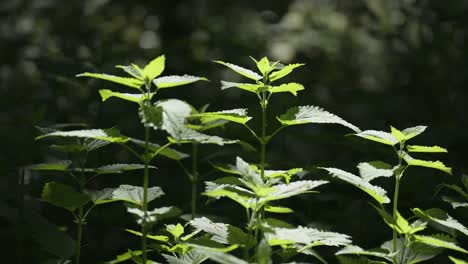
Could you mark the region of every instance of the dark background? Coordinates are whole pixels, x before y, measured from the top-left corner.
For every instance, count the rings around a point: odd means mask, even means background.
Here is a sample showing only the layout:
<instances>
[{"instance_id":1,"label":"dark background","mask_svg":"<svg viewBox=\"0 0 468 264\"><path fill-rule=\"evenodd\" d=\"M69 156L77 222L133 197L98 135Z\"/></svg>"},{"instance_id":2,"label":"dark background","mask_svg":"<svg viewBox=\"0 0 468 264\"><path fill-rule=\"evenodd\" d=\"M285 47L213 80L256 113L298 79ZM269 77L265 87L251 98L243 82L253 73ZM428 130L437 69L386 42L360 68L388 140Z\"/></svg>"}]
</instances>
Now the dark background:
<instances>
[{"instance_id":1,"label":"dark background","mask_svg":"<svg viewBox=\"0 0 468 264\"><path fill-rule=\"evenodd\" d=\"M142 138L142 130L134 105L115 99L101 104L98 89L119 87L107 82L74 78L76 74L86 71L121 74L113 65L134 63L142 65L161 54L166 54L166 74L189 74L205 76L212 81L162 91L160 97L185 99L197 108L209 103L212 110L246 107L255 118L250 123L257 129L259 108L255 95L233 89L221 92L219 79L235 81L237 77L226 69L210 61L218 59L251 68L255 67L248 56L259 58L265 55L285 63L302 62L308 65L298 69L287 79L302 83L307 88L296 97L289 95L275 95L270 103L269 126L271 132L277 124L274 117L294 105L319 105L363 129L389 130L390 124L400 129L421 124L430 126L423 135L414 140L414 144L437 144L448 148L449 153L439 158L454 168L454 177L426 169L410 169L403 180L400 207L403 215L410 216L409 208L447 207L433 191L441 181L458 183L462 173L467 171L468 124L466 112L468 65L468 1L362 0L229 1L225 0L118 1L100 0L71 1L55 0L1 0L0 5L0 134L1 140L0 233L7 246L2 249L1 258L14 260L17 253L17 237L24 237L24 258L26 263L40 263L53 257L42 248L34 231L36 221L29 221L28 228L18 224L18 167L65 157L61 154L50 150L47 143L33 140L38 133L34 126L47 126L58 123L85 123L94 128L118 127L125 134ZM326 178L315 166L332 166L355 172L357 162L379 159L395 163L391 149L355 138L342 136L351 131L332 125L309 125L285 129L269 145L267 159L272 168L304 167L312 170L307 179ZM352 235L356 244L366 247L378 246L391 236L390 231L367 203L370 199L352 186L334 181L321 189L321 193L292 198L288 203L298 214L284 218L298 225L315 224ZM85 230L84 264L108 260L130 248L138 248L138 240L120 230L136 225L120 204L113 204L94 211ZM41 216L74 236L72 217L61 210L44 204L37 200L44 182L52 180L68 181L65 175L26 174L26 211ZM159 158L156 163L159 168L151 183L162 187L168 195L156 205L176 205L189 213L190 190L188 181L175 162ZM233 162L237 154L252 162L258 162L258 152L244 152L240 147L202 146L201 173L212 172L209 162ZM217 215L232 223L242 224L243 210L229 201L219 201L201 207L201 213ZM90 165L103 165L112 162L135 162L120 147L110 146L90 155ZM115 186L123 183L141 184L141 172L122 175L108 175L93 183L96 188ZM229 125L226 130L215 132L228 138L239 138L254 144L253 138L239 126ZM392 192L392 181L377 182ZM466 211L459 211L450 214L466 220ZM335 262L329 251L323 250L331 263ZM164 134L154 134L153 141L161 140ZM444 263L445 257L433 263ZM221 177L212 173L207 178Z\"/></svg>"}]
</instances>

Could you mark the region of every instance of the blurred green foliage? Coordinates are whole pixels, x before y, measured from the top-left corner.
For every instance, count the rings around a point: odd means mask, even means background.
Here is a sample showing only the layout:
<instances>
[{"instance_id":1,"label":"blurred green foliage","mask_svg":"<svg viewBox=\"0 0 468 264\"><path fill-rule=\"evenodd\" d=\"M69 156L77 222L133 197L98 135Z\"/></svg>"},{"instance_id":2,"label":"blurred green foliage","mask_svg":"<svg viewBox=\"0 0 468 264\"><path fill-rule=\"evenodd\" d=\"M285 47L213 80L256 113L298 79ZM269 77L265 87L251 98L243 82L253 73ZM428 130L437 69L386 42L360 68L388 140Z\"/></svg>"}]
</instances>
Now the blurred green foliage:
<instances>
[{"instance_id":1,"label":"blurred green foliage","mask_svg":"<svg viewBox=\"0 0 468 264\"><path fill-rule=\"evenodd\" d=\"M446 146L449 151L445 161L455 169L453 178L444 178L439 174L421 169L414 169L402 190L401 208L443 206L437 197L428 199L440 181L457 182L460 174L467 171L466 152L468 145L467 85L468 71L468 1L406 0L303 0L281 1L174 0L170 1L48 0L1 0L0 5L0 104L2 108L0 115L2 145L0 193L0 234L11 241L23 236L24 259L36 264L48 257L18 220L21 204L17 196L18 166L50 160L64 155L34 141L36 134L35 125L44 126L59 123L85 123L92 127L107 128L117 126L128 135L139 136L140 126L131 106L114 100L101 104L97 90L113 85L90 80L76 79L75 74L86 71L118 72L111 65L133 62L142 63L163 53L168 57L167 69L176 74L188 72L209 78L212 82L196 84L192 87L164 92L163 97L187 100L196 107L209 103L211 110L229 109L234 106L249 107L256 118L260 110L254 97L236 90L220 91L219 79L236 80L236 76L210 62L216 58L242 65L251 65L249 55L258 58L264 55L286 62L304 62L306 66L297 71L293 79L307 88L299 97L272 103L276 107L270 112L281 113L290 105L309 104L322 106L364 129L387 130L388 126L407 127L422 124L429 126L429 132L421 137L421 142ZM390 156L376 151L372 144L341 135L346 132L340 128L319 128L311 126L292 130L270 145L268 161L276 167L305 166L313 171L306 177L318 178L320 174L313 167L332 165L346 169L355 163ZM336 183L318 196L295 198L291 203L298 215L293 220L300 224L327 225L338 231L352 235L359 245L376 245L385 238L367 231L385 226L375 216L360 193L341 183ZM138 241L129 238L119 229L129 224L123 208L109 206L91 218L86 230L85 263L107 260ZM26 173L24 210L38 212L53 223L66 229L70 220L64 213L39 203L36 198L48 176ZM180 189L180 183L185 181L182 170L179 175L167 175L164 166L177 166L169 161L158 160L160 169L151 183L160 185L168 194L167 198L187 211L189 207L189 183ZM203 170L209 174L211 170L208 160L232 162L238 147L202 149ZM102 164L108 161L130 161L131 156L117 148L111 147L90 158L92 162ZM202 207L203 212L216 214L236 221L236 211L219 203ZM220 132L228 138L241 138L254 143L247 133L234 126ZM138 178L127 175L106 178L106 182L139 184ZM14 259L18 253L16 243L10 243L11 250L6 250L4 259ZM428 194L422 197L413 192L415 188ZM323 213L319 215L312 214L312 209ZM357 214L361 217L354 219L349 217Z\"/></svg>"}]
</instances>

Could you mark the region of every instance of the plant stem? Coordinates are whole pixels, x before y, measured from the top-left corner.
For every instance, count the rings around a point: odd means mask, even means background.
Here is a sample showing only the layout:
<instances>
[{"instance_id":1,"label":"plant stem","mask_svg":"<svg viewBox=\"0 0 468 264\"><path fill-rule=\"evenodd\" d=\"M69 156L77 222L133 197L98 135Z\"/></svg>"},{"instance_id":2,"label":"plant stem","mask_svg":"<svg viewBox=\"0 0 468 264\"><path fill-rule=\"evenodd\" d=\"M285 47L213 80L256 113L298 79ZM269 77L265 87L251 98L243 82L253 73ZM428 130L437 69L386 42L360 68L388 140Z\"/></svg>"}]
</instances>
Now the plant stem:
<instances>
[{"instance_id":1,"label":"plant stem","mask_svg":"<svg viewBox=\"0 0 468 264\"><path fill-rule=\"evenodd\" d=\"M198 144L193 142L192 147L192 166L191 181L192 187L191 192L191 209L192 219L194 219L196 214L197 204L197 194L198 174Z\"/></svg>"},{"instance_id":2,"label":"plant stem","mask_svg":"<svg viewBox=\"0 0 468 264\"><path fill-rule=\"evenodd\" d=\"M146 238L148 229L146 221L147 219L147 213L148 205L147 198L148 194L149 176L149 135L150 131L148 126L145 126L145 144L144 167L143 190L143 201L142 206L143 214L142 231L141 229L142 237L142 242L141 240L142 248L142 257L143 263L147 263L147 243Z\"/></svg>"},{"instance_id":3,"label":"plant stem","mask_svg":"<svg viewBox=\"0 0 468 264\"><path fill-rule=\"evenodd\" d=\"M80 264L81 252L81 244L82 240L83 224L84 221L83 216L83 207L79 208L78 217L76 220L77 226L77 233L76 252L76 259L75 263L78 264Z\"/></svg>"},{"instance_id":4,"label":"plant stem","mask_svg":"<svg viewBox=\"0 0 468 264\"><path fill-rule=\"evenodd\" d=\"M265 158L266 154L265 151L267 142L266 141L266 130L267 122L266 118L267 108L267 102L265 96L265 92L263 92L262 96L263 98L261 106L262 106L262 122L261 141L260 139L261 147L261 157L260 161L261 165L261 176L263 180L265 177L264 173L265 167Z\"/></svg>"},{"instance_id":5,"label":"plant stem","mask_svg":"<svg viewBox=\"0 0 468 264\"><path fill-rule=\"evenodd\" d=\"M400 152L395 149L397 153L398 159L398 166L399 170L397 174L395 176L395 185L393 203L393 218L396 221L398 210L399 191L400 185L400 180L402 175L404 171L405 170L401 168L402 162L402 157L400 153ZM393 230L393 252L396 252L398 248L398 235L396 230ZM397 264L397 256L393 257L393 264ZM404 143L400 143L400 149L401 151L404 147Z\"/></svg>"}]
</instances>

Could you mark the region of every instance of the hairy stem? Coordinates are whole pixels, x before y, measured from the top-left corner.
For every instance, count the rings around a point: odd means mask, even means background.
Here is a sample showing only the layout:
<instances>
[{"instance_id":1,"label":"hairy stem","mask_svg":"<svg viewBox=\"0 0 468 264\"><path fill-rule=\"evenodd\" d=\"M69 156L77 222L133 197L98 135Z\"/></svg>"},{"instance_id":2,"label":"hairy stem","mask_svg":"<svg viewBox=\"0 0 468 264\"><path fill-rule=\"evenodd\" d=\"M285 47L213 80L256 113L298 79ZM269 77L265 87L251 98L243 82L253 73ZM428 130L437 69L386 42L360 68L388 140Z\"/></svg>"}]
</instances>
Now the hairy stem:
<instances>
[{"instance_id":1,"label":"hairy stem","mask_svg":"<svg viewBox=\"0 0 468 264\"><path fill-rule=\"evenodd\" d=\"M267 102L265 96L265 92L263 92L262 97L263 97L262 104L262 125L261 138L260 142L261 144L261 155L260 159L261 169L261 176L263 180L265 177L264 173L265 169L265 158L266 154L265 151L267 142L266 141L266 131L267 121L266 117L267 111Z\"/></svg>"},{"instance_id":2,"label":"hairy stem","mask_svg":"<svg viewBox=\"0 0 468 264\"><path fill-rule=\"evenodd\" d=\"M77 233L76 252L76 258L75 262L76 264L80 264L81 252L82 235L83 229L83 221L84 223L83 215L83 209L82 207L78 209L78 216L76 220L77 226Z\"/></svg>"},{"instance_id":3,"label":"hairy stem","mask_svg":"<svg viewBox=\"0 0 468 264\"><path fill-rule=\"evenodd\" d=\"M191 182L192 186L191 191L191 209L192 219L194 219L196 214L197 206L197 195L198 175L198 145L199 144L196 143L192 144L192 163Z\"/></svg>"},{"instance_id":4,"label":"hairy stem","mask_svg":"<svg viewBox=\"0 0 468 264\"><path fill-rule=\"evenodd\" d=\"M141 243L142 247L142 257L143 263L147 263L147 242L146 238L148 230L148 223L146 223L148 206L147 198L148 194L149 176L149 135L150 131L148 126L145 126L145 149L144 166L143 189L143 199L142 208L144 216L144 220L142 223L142 227L141 231L142 235L142 239Z\"/></svg>"},{"instance_id":5,"label":"hairy stem","mask_svg":"<svg viewBox=\"0 0 468 264\"><path fill-rule=\"evenodd\" d=\"M399 191L400 187L400 180L402 175L404 171L405 170L401 168L402 162L403 160L401 155L400 152L395 149L397 153L398 159L398 166L399 170L397 174L395 174L395 186L394 190L393 207L393 217L396 221L398 210ZM398 241L398 235L396 230L393 230L393 252L396 252L398 248L397 239ZM393 263L396 264L398 263L397 256L393 257ZM401 151L404 147L404 143L400 143L400 149Z\"/></svg>"}]
</instances>

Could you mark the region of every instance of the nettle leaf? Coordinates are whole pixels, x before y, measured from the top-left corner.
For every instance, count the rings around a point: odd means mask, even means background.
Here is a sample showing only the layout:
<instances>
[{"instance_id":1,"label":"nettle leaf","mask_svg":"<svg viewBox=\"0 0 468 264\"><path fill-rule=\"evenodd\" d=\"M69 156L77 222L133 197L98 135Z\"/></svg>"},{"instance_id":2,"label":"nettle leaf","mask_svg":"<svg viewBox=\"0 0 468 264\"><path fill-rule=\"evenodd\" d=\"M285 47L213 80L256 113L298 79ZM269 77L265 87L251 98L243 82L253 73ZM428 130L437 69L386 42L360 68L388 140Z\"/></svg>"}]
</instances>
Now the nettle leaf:
<instances>
[{"instance_id":1,"label":"nettle leaf","mask_svg":"<svg viewBox=\"0 0 468 264\"><path fill-rule=\"evenodd\" d=\"M152 240L162 242L167 242L169 241L169 237L168 236L160 235L153 235L147 234L146 237ZM134 235L142 237L143 236L141 232L133 230L127 229L124 230L128 232L129 233L134 234Z\"/></svg>"},{"instance_id":2,"label":"nettle leaf","mask_svg":"<svg viewBox=\"0 0 468 264\"><path fill-rule=\"evenodd\" d=\"M260 72L264 75L265 75L270 72L272 68L269 59L266 57L261 58L258 62L254 57L250 57L256 64L257 67Z\"/></svg>"},{"instance_id":3,"label":"nettle leaf","mask_svg":"<svg viewBox=\"0 0 468 264\"><path fill-rule=\"evenodd\" d=\"M214 61L214 62L225 66L229 68L239 74L244 76L248 78L256 81L262 79L263 77L255 72L252 71L239 66L235 65L234 64L221 61Z\"/></svg>"},{"instance_id":4,"label":"nettle leaf","mask_svg":"<svg viewBox=\"0 0 468 264\"><path fill-rule=\"evenodd\" d=\"M424 160L416 159L412 157L407 153L401 150L400 154L405 161L408 165L409 166L417 166L431 168L440 170L445 172L451 175L452 174L452 170L451 168L446 166L443 162L439 161L428 161Z\"/></svg>"},{"instance_id":5,"label":"nettle leaf","mask_svg":"<svg viewBox=\"0 0 468 264\"><path fill-rule=\"evenodd\" d=\"M68 160L61 160L63 161L58 161L54 162L46 163L35 164L27 166L24 168L31 170L35 170L42 171L40 170L55 171L66 171L72 163L72 161Z\"/></svg>"},{"instance_id":6,"label":"nettle leaf","mask_svg":"<svg viewBox=\"0 0 468 264\"><path fill-rule=\"evenodd\" d=\"M292 183L286 184L281 184L271 187L273 191L267 194L266 196L259 199L259 203L265 203L269 201L279 200L306 193L315 188L324 184L328 183L328 181L316 180L314 181L308 180L306 181L297 181Z\"/></svg>"},{"instance_id":7,"label":"nettle leaf","mask_svg":"<svg viewBox=\"0 0 468 264\"><path fill-rule=\"evenodd\" d=\"M92 202L97 205L102 204L108 203L116 201L112 199L113 191L114 193L115 188L103 188L105 189L97 190L85 190L84 192L90 197Z\"/></svg>"},{"instance_id":8,"label":"nettle leaf","mask_svg":"<svg viewBox=\"0 0 468 264\"><path fill-rule=\"evenodd\" d=\"M455 264L468 264L468 262L464 260L459 259L451 256L449 256L449 259Z\"/></svg>"},{"instance_id":9,"label":"nettle leaf","mask_svg":"<svg viewBox=\"0 0 468 264\"><path fill-rule=\"evenodd\" d=\"M63 208L72 212L88 203L91 199L88 195L81 193L77 191L71 186L55 182L50 182L45 184L41 195L41 199L53 205Z\"/></svg>"},{"instance_id":10,"label":"nettle leaf","mask_svg":"<svg viewBox=\"0 0 468 264\"><path fill-rule=\"evenodd\" d=\"M383 189L381 187L370 184L369 182L351 173L335 168L320 168L329 172L331 175L349 183L359 188L367 193L375 199L380 204L390 203L390 200L386 194L387 192Z\"/></svg>"},{"instance_id":11,"label":"nettle leaf","mask_svg":"<svg viewBox=\"0 0 468 264\"><path fill-rule=\"evenodd\" d=\"M115 92L111 90L105 89L100 89L99 92L103 102L112 97L116 97L124 100L140 104L143 100L150 100L154 95L154 93L143 93L139 94L125 93Z\"/></svg>"},{"instance_id":12,"label":"nettle leaf","mask_svg":"<svg viewBox=\"0 0 468 264\"><path fill-rule=\"evenodd\" d=\"M181 160L185 158L189 157L189 155L181 152L172 148L166 147L164 149L160 150L162 146L158 144L153 143L149 142L149 148L153 153L158 152L158 155L160 155L170 159L177 160ZM131 142L139 146L144 148L145 146L145 141L133 138L130 138L130 142Z\"/></svg>"},{"instance_id":13,"label":"nettle leaf","mask_svg":"<svg viewBox=\"0 0 468 264\"><path fill-rule=\"evenodd\" d=\"M413 231L419 231L422 229L418 227L413 228L405 218L397 211L396 214L396 218L395 218L383 209L376 206L372 205L377 211L381 216L387 225L389 226L400 234L409 234L416 233Z\"/></svg>"},{"instance_id":14,"label":"nettle leaf","mask_svg":"<svg viewBox=\"0 0 468 264\"><path fill-rule=\"evenodd\" d=\"M443 148L439 146L428 146L412 145L408 145L407 148L408 152L415 152L434 153L446 153L448 152L447 149Z\"/></svg>"},{"instance_id":15,"label":"nettle leaf","mask_svg":"<svg viewBox=\"0 0 468 264\"><path fill-rule=\"evenodd\" d=\"M208 247L198 247L197 249L201 250L208 258L218 263L223 264L228 264L226 263L233 264L249 264L249 263L232 255L223 252L215 251Z\"/></svg>"},{"instance_id":16,"label":"nettle leaf","mask_svg":"<svg viewBox=\"0 0 468 264\"><path fill-rule=\"evenodd\" d=\"M292 177L293 176L298 174L304 172L302 168L291 168L293 169L285 170L266 170L264 171L265 177L269 178L270 179L274 179L280 177L284 179L286 183L289 183Z\"/></svg>"},{"instance_id":17,"label":"nettle leaf","mask_svg":"<svg viewBox=\"0 0 468 264\"><path fill-rule=\"evenodd\" d=\"M172 206L168 206L166 207L162 207L147 211L146 213L138 208L127 208L127 212L132 214L136 216L137 218L137 223L141 225L143 225L143 223L153 223L160 220L173 217L180 215L181 211L179 208Z\"/></svg>"},{"instance_id":18,"label":"nettle leaf","mask_svg":"<svg viewBox=\"0 0 468 264\"><path fill-rule=\"evenodd\" d=\"M356 136L364 138L373 141L392 146L398 143L399 141L391 134L387 132L382 131L370 130L366 130L355 134Z\"/></svg>"},{"instance_id":19,"label":"nettle leaf","mask_svg":"<svg viewBox=\"0 0 468 264\"><path fill-rule=\"evenodd\" d=\"M143 187L128 185L121 185L113 191L112 195L112 199L125 201L131 203L138 205L142 205L143 201ZM147 193L147 201L148 203L155 199L160 197L164 195L164 193L160 187L155 186L148 188Z\"/></svg>"},{"instance_id":20,"label":"nettle leaf","mask_svg":"<svg viewBox=\"0 0 468 264\"><path fill-rule=\"evenodd\" d=\"M394 257L396 253L389 253L388 251L378 250L365 250L358 246L352 245L347 245L342 249L335 253L335 255L358 255L371 256L386 259L384 260L392 261L393 255Z\"/></svg>"},{"instance_id":21,"label":"nettle leaf","mask_svg":"<svg viewBox=\"0 0 468 264\"><path fill-rule=\"evenodd\" d=\"M102 74L85 72L86 73L79 74L75 76L80 77L88 77L106 80L112 82L124 85L130 87L138 89L145 83L141 80L134 78L123 77L111 75L103 73Z\"/></svg>"},{"instance_id":22,"label":"nettle leaf","mask_svg":"<svg viewBox=\"0 0 468 264\"><path fill-rule=\"evenodd\" d=\"M123 70L130 75L140 80L144 81L144 73L142 69L137 65L136 64L133 64L129 65L118 65L114 67L119 68Z\"/></svg>"},{"instance_id":23,"label":"nettle leaf","mask_svg":"<svg viewBox=\"0 0 468 264\"><path fill-rule=\"evenodd\" d=\"M96 168L95 171L98 174L105 174L118 173L122 173L126 171L142 169L144 169L145 166L141 164L110 164L112 165L107 165ZM156 169L156 167L149 165L148 168L152 169Z\"/></svg>"},{"instance_id":24,"label":"nettle leaf","mask_svg":"<svg viewBox=\"0 0 468 264\"><path fill-rule=\"evenodd\" d=\"M247 116L247 109L231 109L233 110L228 110L213 112L209 112L194 114L190 116L193 117L199 117L201 122L204 124L219 120L224 120L241 124L244 124L248 122L251 118L252 117Z\"/></svg>"},{"instance_id":25,"label":"nettle leaf","mask_svg":"<svg viewBox=\"0 0 468 264\"><path fill-rule=\"evenodd\" d=\"M347 245L351 243L350 236L342 234L333 232L322 231L317 229L305 227L300 227L294 228L272 228L268 231L265 232L265 236L271 246L279 245L300 244L304 245L308 247L319 246L323 245L328 246L340 246Z\"/></svg>"},{"instance_id":26,"label":"nettle leaf","mask_svg":"<svg viewBox=\"0 0 468 264\"><path fill-rule=\"evenodd\" d=\"M442 210L437 208L435 208L424 211L418 208L417 208L412 209L412 210L415 216L419 217L423 219L431 221L443 226L451 229L456 230L468 236L468 229L463 225L455 219Z\"/></svg>"},{"instance_id":27,"label":"nettle leaf","mask_svg":"<svg viewBox=\"0 0 468 264\"><path fill-rule=\"evenodd\" d=\"M405 138L403 139L408 140L412 138L417 136L422 133L426 130L427 126L414 126L416 127L407 128L400 132L404 133Z\"/></svg>"},{"instance_id":28,"label":"nettle leaf","mask_svg":"<svg viewBox=\"0 0 468 264\"><path fill-rule=\"evenodd\" d=\"M193 76L185 74L186 75L181 76L173 75L169 76L165 76L154 79L153 82L156 86L158 89L176 87L176 86L180 86L192 83L198 81L202 80L204 81L208 81L208 79L204 77Z\"/></svg>"},{"instance_id":29,"label":"nettle leaf","mask_svg":"<svg viewBox=\"0 0 468 264\"><path fill-rule=\"evenodd\" d=\"M166 231L167 231L173 236L174 240L178 240L180 236L184 233L184 227L180 224L179 223L176 225L172 225L174 224L168 225L166 225Z\"/></svg>"},{"instance_id":30,"label":"nettle leaf","mask_svg":"<svg viewBox=\"0 0 468 264\"><path fill-rule=\"evenodd\" d=\"M286 126L293 125L305 124L310 123L330 123L339 124L348 127L356 132L360 132L360 129L337 116L326 111L319 107L315 106L298 106L289 109L286 113L276 118L281 122L281 124Z\"/></svg>"},{"instance_id":31,"label":"nettle leaf","mask_svg":"<svg viewBox=\"0 0 468 264\"><path fill-rule=\"evenodd\" d=\"M468 202L463 202L455 199L451 197L446 196L442 196L442 200L450 204L454 210L455 209L460 207L463 208L468 208Z\"/></svg>"},{"instance_id":32,"label":"nettle leaf","mask_svg":"<svg viewBox=\"0 0 468 264\"><path fill-rule=\"evenodd\" d=\"M258 186L264 186L265 184L263 180L259 174L253 169L249 163L245 162L242 158L238 157L236 157L236 168L242 177L242 179L246 182L249 187L250 185L253 189L254 188Z\"/></svg>"},{"instance_id":33,"label":"nettle leaf","mask_svg":"<svg viewBox=\"0 0 468 264\"><path fill-rule=\"evenodd\" d=\"M393 176L394 170L391 165L381 161L372 161L370 162L363 162L358 164L357 168L359 169L360 175L365 181L370 181L376 178L381 177L389 177Z\"/></svg>"},{"instance_id":34,"label":"nettle leaf","mask_svg":"<svg viewBox=\"0 0 468 264\"><path fill-rule=\"evenodd\" d=\"M199 264L203 262L209 258L202 251L195 249L193 249L182 255L179 257L177 257L165 254L162 254L164 258L168 261L169 264Z\"/></svg>"},{"instance_id":35,"label":"nettle leaf","mask_svg":"<svg viewBox=\"0 0 468 264\"><path fill-rule=\"evenodd\" d=\"M96 139L111 142L122 143L126 142L130 139L120 134L120 133L117 129L113 128L109 129L92 129L84 130L62 131L58 131L50 133L36 137L36 139L41 139L47 137L68 137L87 138Z\"/></svg>"},{"instance_id":36,"label":"nettle leaf","mask_svg":"<svg viewBox=\"0 0 468 264\"><path fill-rule=\"evenodd\" d=\"M271 257L272 251L270 246L266 240L264 239L262 239L258 245L256 251L256 255L257 263L260 264L271 264L272 262Z\"/></svg>"},{"instance_id":37,"label":"nettle leaf","mask_svg":"<svg viewBox=\"0 0 468 264\"><path fill-rule=\"evenodd\" d=\"M414 264L426 261L433 258L443 251L439 248L434 248L434 247L419 243L412 243L412 245L408 247L405 243L403 238L399 238L395 241L397 241L397 247L395 252L393 252L393 241L391 240L386 242L382 244L380 248L388 252L392 252L391 255L395 256L396 259L411 259L410 264Z\"/></svg>"},{"instance_id":38,"label":"nettle leaf","mask_svg":"<svg viewBox=\"0 0 468 264\"><path fill-rule=\"evenodd\" d=\"M369 258L361 257L357 258L353 258L342 256L337 256L338 260L340 264L388 264L387 262L381 261L374 261L367 259Z\"/></svg>"},{"instance_id":39,"label":"nettle leaf","mask_svg":"<svg viewBox=\"0 0 468 264\"><path fill-rule=\"evenodd\" d=\"M235 87L244 90L255 93L259 93L260 92L262 88L266 89L266 87L264 84L260 84L240 83L224 81L221 81L221 88L222 90Z\"/></svg>"},{"instance_id":40,"label":"nettle leaf","mask_svg":"<svg viewBox=\"0 0 468 264\"><path fill-rule=\"evenodd\" d=\"M267 205L263 208L265 208L265 211L275 213L293 213L295 212L291 209L287 207L275 206L269 205Z\"/></svg>"},{"instance_id":41,"label":"nettle leaf","mask_svg":"<svg viewBox=\"0 0 468 264\"><path fill-rule=\"evenodd\" d=\"M286 83L288 84L283 84L279 86L269 86L268 90L270 93L274 93L289 92L295 96L297 96L297 92L303 90L304 90L304 86L298 83Z\"/></svg>"},{"instance_id":42,"label":"nettle leaf","mask_svg":"<svg viewBox=\"0 0 468 264\"><path fill-rule=\"evenodd\" d=\"M434 235L430 236L422 235L414 235L415 241L435 247L444 248L468 254L468 251L462 248L457 245L455 240L449 236L445 235Z\"/></svg>"},{"instance_id":43,"label":"nettle leaf","mask_svg":"<svg viewBox=\"0 0 468 264\"><path fill-rule=\"evenodd\" d=\"M160 56L154 59L144 67L143 72L145 76L148 80L152 80L163 72L165 68L165 56L163 55Z\"/></svg>"},{"instance_id":44,"label":"nettle leaf","mask_svg":"<svg viewBox=\"0 0 468 264\"><path fill-rule=\"evenodd\" d=\"M128 250L128 252L121 254L116 257L116 259L106 262L106 264L113 264L120 263L125 261L130 260L136 256L138 256L142 255L142 251L141 250L131 251L133 250ZM152 250L148 250L147 252L151 251Z\"/></svg>"},{"instance_id":45,"label":"nettle leaf","mask_svg":"<svg viewBox=\"0 0 468 264\"><path fill-rule=\"evenodd\" d=\"M205 192L202 194L216 199L222 198L220 197L225 197L229 198L243 206L245 208L252 208L255 204L254 193L248 190L238 186L229 184L221 184L219 185L215 183L211 182L205 182L206 186Z\"/></svg>"},{"instance_id":46,"label":"nettle leaf","mask_svg":"<svg viewBox=\"0 0 468 264\"><path fill-rule=\"evenodd\" d=\"M282 78L288 75L295 69L304 65L306 64L302 64L298 63L299 64L290 64L285 66L279 70L277 71L272 72L269 76L270 81L274 81Z\"/></svg>"},{"instance_id":47,"label":"nettle leaf","mask_svg":"<svg viewBox=\"0 0 468 264\"><path fill-rule=\"evenodd\" d=\"M240 229L232 225L221 223L215 223L205 217L195 218L188 223L194 228L202 230L207 233L211 235L211 240L223 244L228 244L232 245L236 244L248 247L254 239L251 235L247 234Z\"/></svg>"}]
</instances>

